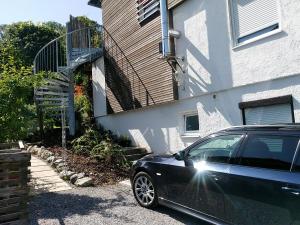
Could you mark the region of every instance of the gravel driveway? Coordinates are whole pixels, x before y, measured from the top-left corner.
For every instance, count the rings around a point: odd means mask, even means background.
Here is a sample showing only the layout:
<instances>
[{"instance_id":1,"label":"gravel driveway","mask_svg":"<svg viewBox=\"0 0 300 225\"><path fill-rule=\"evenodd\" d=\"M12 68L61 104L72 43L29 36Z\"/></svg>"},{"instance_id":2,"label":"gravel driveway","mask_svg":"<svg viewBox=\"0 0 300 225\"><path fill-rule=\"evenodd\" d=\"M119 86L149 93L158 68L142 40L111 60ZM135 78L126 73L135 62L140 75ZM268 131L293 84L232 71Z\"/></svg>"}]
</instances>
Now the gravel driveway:
<instances>
[{"instance_id":1,"label":"gravel driveway","mask_svg":"<svg viewBox=\"0 0 300 225\"><path fill-rule=\"evenodd\" d=\"M30 213L31 225L41 224L46 225L67 225L71 224L82 225L95 225L99 224L104 225L118 224L123 225L129 224L148 225L180 225L184 224L189 225L208 225L208 224L196 219L170 209L164 207L160 207L155 210L147 210L137 205L129 186L119 184L114 186L96 187L90 188L74 189L62 192L41 194L34 197L31 202L30 207Z\"/></svg>"}]
</instances>

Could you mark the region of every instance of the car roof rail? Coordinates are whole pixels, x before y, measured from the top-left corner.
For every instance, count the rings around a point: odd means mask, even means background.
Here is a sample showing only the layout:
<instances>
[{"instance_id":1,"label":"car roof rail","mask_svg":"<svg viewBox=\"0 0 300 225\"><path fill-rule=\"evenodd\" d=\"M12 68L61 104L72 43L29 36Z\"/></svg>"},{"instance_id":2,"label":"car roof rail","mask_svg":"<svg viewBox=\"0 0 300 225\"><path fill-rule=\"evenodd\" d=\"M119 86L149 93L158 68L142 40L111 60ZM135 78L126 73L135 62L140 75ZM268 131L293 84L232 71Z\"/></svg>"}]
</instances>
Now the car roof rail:
<instances>
[{"instance_id":1,"label":"car roof rail","mask_svg":"<svg viewBox=\"0 0 300 225\"><path fill-rule=\"evenodd\" d=\"M223 129L222 131L241 131L258 130L300 130L300 123L277 123L279 124L263 125L248 125L234 126Z\"/></svg>"}]
</instances>

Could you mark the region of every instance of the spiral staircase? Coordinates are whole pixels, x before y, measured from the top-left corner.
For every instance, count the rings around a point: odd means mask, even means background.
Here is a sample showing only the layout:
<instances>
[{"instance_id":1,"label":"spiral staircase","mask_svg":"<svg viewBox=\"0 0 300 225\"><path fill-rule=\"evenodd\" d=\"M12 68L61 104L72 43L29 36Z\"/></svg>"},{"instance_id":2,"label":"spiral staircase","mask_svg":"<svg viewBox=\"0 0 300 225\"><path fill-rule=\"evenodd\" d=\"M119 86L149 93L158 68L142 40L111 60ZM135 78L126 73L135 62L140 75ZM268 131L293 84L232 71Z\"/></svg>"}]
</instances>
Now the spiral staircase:
<instances>
[{"instance_id":1,"label":"spiral staircase","mask_svg":"<svg viewBox=\"0 0 300 225\"><path fill-rule=\"evenodd\" d=\"M118 82L124 80L121 86L126 88L122 90L111 84L111 79L107 79L106 83L109 88L115 90L116 97L121 92L126 93L130 92L130 95L125 95L129 110L149 105L155 104L154 100L148 91L145 85L123 51L118 44L106 29L100 25L92 27L86 27L69 31L64 35L53 40L44 46L37 54L34 60L34 74L44 73L45 79L42 86L35 89L35 98L39 119L39 126L42 134L43 133L44 121L47 118L55 118L61 121L62 127L62 139L66 140L66 129L72 137L75 135L75 121L74 98L74 73L78 67L84 64L91 63L101 57L104 57L105 65L105 73L108 71ZM136 104L137 99L145 99L143 106ZM125 100L122 98L120 102ZM63 146L65 145L63 140Z\"/></svg>"},{"instance_id":2,"label":"spiral staircase","mask_svg":"<svg viewBox=\"0 0 300 225\"><path fill-rule=\"evenodd\" d=\"M34 60L34 74L44 73L45 79L42 86L35 89L35 100L38 111L40 127L43 131L43 122L46 117L55 118L61 120L63 130L68 129L71 136L75 134L74 91L74 78L73 74L76 69L83 64L90 63L103 56L103 47L101 43L102 33L102 26L98 26L96 27L86 27L69 32L53 40L44 46L37 54Z\"/></svg>"}]
</instances>

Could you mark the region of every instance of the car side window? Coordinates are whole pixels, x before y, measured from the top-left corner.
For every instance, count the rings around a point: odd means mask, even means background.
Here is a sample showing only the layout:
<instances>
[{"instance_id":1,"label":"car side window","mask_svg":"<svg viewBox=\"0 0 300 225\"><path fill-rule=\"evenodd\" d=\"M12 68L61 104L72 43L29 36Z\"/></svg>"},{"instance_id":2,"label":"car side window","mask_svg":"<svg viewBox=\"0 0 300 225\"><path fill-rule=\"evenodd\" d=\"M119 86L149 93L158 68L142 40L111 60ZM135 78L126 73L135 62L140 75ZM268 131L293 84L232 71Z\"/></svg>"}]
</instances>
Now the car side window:
<instances>
[{"instance_id":1,"label":"car side window","mask_svg":"<svg viewBox=\"0 0 300 225\"><path fill-rule=\"evenodd\" d=\"M194 161L202 161L215 162L228 163L233 153L238 147L240 142L241 142L243 135L223 135L221 136L217 136L203 142L202 142L195 146L189 151L188 158L193 160Z\"/></svg>"},{"instance_id":2,"label":"car side window","mask_svg":"<svg viewBox=\"0 0 300 225\"><path fill-rule=\"evenodd\" d=\"M240 162L242 165L254 167L273 169L282 170L290 170L291 164L293 160L296 149L298 144L299 138L291 136L271 135L262 135L259 134L255 135L250 135L246 141L240 158Z\"/></svg>"}]
</instances>

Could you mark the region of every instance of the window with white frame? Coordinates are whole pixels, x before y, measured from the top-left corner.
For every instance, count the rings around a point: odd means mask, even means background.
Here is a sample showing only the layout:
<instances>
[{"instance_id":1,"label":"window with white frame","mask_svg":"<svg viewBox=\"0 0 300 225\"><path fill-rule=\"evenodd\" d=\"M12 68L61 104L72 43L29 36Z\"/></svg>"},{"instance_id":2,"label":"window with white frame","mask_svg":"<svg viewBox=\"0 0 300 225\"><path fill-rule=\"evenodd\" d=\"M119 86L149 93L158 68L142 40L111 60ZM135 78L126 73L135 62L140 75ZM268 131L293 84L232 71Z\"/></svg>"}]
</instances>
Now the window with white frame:
<instances>
[{"instance_id":1,"label":"window with white frame","mask_svg":"<svg viewBox=\"0 0 300 225\"><path fill-rule=\"evenodd\" d=\"M184 132L187 133L195 133L199 131L199 118L197 113L192 113L184 115Z\"/></svg>"},{"instance_id":2,"label":"window with white frame","mask_svg":"<svg viewBox=\"0 0 300 225\"><path fill-rule=\"evenodd\" d=\"M160 9L160 1L158 0L137 0L137 4L138 4L137 8L138 12L138 20L140 24L143 24L149 21L159 15Z\"/></svg>"},{"instance_id":3,"label":"window with white frame","mask_svg":"<svg viewBox=\"0 0 300 225\"><path fill-rule=\"evenodd\" d=\"M234 45L237 46L251 42L260 39L278 32L281 30L279 4L279 0L230 0L231 13L232 29Z\"/></svg>"}]
</instances>

